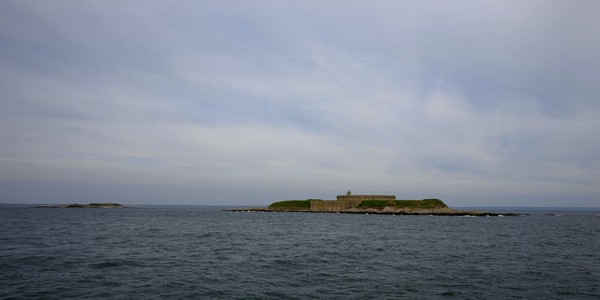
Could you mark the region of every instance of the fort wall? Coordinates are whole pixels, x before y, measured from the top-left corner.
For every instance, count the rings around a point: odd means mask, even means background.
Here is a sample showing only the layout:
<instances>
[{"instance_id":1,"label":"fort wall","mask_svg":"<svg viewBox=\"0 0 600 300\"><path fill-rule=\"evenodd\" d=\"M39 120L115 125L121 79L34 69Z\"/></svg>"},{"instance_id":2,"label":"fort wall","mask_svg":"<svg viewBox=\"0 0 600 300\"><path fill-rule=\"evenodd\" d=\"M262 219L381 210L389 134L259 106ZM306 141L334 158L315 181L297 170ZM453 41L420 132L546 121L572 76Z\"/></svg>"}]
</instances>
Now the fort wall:
<instances>
[{"instance_id":1,"label":"fort wall","mask_svg":"<svg viewBox=\"0 0 600 300\"><path fill-rule=\"evenodd\" d=\"M313 211L330 211L330 212L347 210L356 208L358 206L365 200L396 200L396 195L352 195L349 190L346 195L338 195L336 200L314 200L310 201L310 210Z\"/></svg>"},{"instance_id":2,"label":"fort wall","mask_svg":"<svg viewBox=\"0 0 600 300\"><path fill-rule=\"evenodd\" d=\"M396 200L396 196L394 195L338 195L337 198L338 202L340 200L361 200L359 201L366 200Z\"/></svg>"},{"instance_id":3,"label":"fort wall","mask_svg":"<svg viewBox=\"0 0 600 300\"><path fill-rule=\"evenodd\" d=\"M338 211L350 209L355 208L364 200L360 199L352 199L348 200L344 199L345 200L314 200L310 202L310 209L313 211Z\"/></svg>"}]
</instances>

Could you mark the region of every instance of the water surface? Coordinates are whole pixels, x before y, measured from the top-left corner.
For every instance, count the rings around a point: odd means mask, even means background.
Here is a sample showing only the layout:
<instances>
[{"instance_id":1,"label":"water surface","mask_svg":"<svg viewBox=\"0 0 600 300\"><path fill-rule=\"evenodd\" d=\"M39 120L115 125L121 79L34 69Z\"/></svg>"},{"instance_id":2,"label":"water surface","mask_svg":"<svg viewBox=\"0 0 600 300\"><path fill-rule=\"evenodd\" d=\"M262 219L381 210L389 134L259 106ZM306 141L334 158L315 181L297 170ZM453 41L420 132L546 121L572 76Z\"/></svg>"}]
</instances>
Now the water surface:
<instances>
[{"instance_id":1,"label":"water surface","mask_svg":"<svg viewBox=\"0 0 600 300\"><path fill-rule=\"evenodd\" d=\"M51 209L2 206L0 212L0 295L2 299L35 298L57 299L76 298L108 298L121 299L146 298L273 299L399 299L431 298L450 299L516 298L537 299L600 299L600 211L528 211L529 215L514 217L487 217L414 216L244 212L225 212L216 207L142 207L127 209Z\"/></svg>"}]
</instances>

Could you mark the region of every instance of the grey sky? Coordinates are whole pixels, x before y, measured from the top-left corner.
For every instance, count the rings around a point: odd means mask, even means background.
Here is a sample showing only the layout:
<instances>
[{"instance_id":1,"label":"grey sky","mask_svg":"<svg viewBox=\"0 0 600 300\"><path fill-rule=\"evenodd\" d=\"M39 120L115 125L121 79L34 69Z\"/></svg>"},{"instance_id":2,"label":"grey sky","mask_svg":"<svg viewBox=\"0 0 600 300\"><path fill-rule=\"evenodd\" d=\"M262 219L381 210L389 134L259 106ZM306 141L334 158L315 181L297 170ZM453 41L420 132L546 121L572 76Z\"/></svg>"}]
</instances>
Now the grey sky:
<instances>
[{"instance_id":1,"label":"grey sky","mask_svg":"<svg viewBox=\"0 0 600 300\"><path fill-rule=\"evenodd\" d=\"M8 1L0 2L0 203L32 203L110 201L126 203L195 204L266 204L279 199L330 198L351 188L352 192L396 194L400 198L439 197L452 206L600 206L600 139L596 130L600 127L600 20L597 16L600 1L279 1Z\"/></svg>"}]
</instances>

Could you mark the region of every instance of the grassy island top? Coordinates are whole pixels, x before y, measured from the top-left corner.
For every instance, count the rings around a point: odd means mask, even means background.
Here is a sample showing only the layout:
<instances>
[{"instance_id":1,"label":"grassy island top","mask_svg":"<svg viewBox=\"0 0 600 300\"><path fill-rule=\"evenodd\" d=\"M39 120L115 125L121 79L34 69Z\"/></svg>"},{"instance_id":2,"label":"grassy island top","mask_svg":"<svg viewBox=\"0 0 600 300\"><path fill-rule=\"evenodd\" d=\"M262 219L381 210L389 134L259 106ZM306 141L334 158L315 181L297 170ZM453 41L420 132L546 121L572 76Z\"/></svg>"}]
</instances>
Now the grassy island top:
<instances>
[{"instance_id":1,"label":"grassy island top","mask_svg":"<svg viewBox=\"0 0 600 300\"><path fill-rule=\"evenodd\" d=\"M441 200L437 199L424 199L422 200L362 200L356 208L367 209L367 208L380 209L387 207L405 208L424 209L445 208L449 207ZM311 209L311 201L326 201L319 199L308 199L306 200L286 200L272 203L269 207L271 209Z\"/></svg>"},{"instance_id":2,"label":"grassy island top","mask_svg":"<svg viewBox=\"0 0 600 300\"><path fill-rule=\"evenodd\" d=\"M118 203L90 203L88 204L71 204L61 205L65 207L77 208L81 207L86 208L117 208L122 207L124 206Z\"/></svg>"},{"instance_id":3,"label":"grassy island top","mask_svg":"<svg viewBox=\"0 0 600 300\"><path fill-rule=\"evenodd\" d=\"M269 208L275 209L280 208L284 208L305 209L310 209L310 202L314 200L318 201L322 201L323 200L315 199L309 199L305 200L287 200L283 201L275 202L270 205L269 204Z\"/></svg>"},{"instance_id":4,"label":"grassy island top","mask_svg":"<svg viewBox=\"0 0 600 300\"><path fill-rule=\"evenodd\" d=\"M365 200L361 202L358 206L358 208L382 208L392 206L400 208L420 208L424 209L441 208L446 208L448 207L442 200L438 199L424 199L422 200Z\"/></svg>"}]
</instances>

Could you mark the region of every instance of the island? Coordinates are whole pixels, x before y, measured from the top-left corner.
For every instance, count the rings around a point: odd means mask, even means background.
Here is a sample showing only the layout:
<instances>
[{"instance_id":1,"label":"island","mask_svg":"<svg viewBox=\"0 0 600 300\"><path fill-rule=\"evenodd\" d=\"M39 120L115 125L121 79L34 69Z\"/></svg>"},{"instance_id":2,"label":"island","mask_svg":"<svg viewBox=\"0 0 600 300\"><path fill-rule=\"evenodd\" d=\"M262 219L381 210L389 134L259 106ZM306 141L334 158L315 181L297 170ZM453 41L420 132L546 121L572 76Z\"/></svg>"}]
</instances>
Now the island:
<instances>
[{"instance_id":1,"label":"island","mask_svg":"<svg viewBox=\"0 0 600 300\"><path fill-rule=\"evenodd\" d=\"M125 208L125 206L118 203L98 203L80 204L75 203L71 204L49 205L42 205L34 206L37 208Z\"/></svg>"},{"instance_id":2,"label":"island","mask_svg":"<svg viewBox=\"0 0 600 300\"><path fill-rule=\"evenodd\" d=\"M310 199L304 200L288 200L275 202L271 204L266 208L232 209L227 211L249 211L272 212L294 212L327 213L364 214L414 215L460 216L515 216L519 214L509 213L487 212L467 210L458 210L450 208L440 199L404 200L397 200L395 195L352 195L349 190L345 195L338 195L335 200Z\"/></svg>"}]
</instances>

